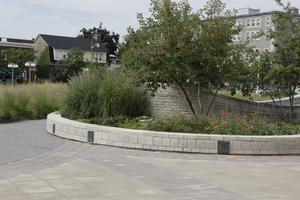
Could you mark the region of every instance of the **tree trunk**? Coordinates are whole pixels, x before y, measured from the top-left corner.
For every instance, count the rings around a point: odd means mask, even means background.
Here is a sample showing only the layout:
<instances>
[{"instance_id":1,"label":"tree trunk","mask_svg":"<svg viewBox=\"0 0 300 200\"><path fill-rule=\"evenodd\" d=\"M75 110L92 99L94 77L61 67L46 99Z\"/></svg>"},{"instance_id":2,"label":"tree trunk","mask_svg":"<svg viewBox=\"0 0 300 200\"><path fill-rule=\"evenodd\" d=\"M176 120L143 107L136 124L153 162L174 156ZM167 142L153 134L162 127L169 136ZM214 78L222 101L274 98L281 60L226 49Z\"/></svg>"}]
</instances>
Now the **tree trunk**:
<instances>
[{"instance_id":1,"label":"tree trunk","mask_svg":"<svg viewBox=\"0 0 300 200\"><path fill-rule=\"evenodd\" d=\"M276 103L274 98L272 94L270 94L267 90L263 89L264 92L270 96L277 112L278 112L279 116L282 121L286 121L282 116L282 109L281 112L278 108L278 105ZM280 105L281 103L281 98L280 100ZM280 99L280 95L279 93L279 97Z\"/></svg>"},{"instance_id":2,"label":"tree trunk","mask_svg":"<svg viewBox=\"0 0 300 200\"><path fill-rule=\"evenodd\" d=\"M294 101L294 96L296 88L297 87L291 86L289 88L289 93L290 109L290 114L289 121L290 123L294 123L294 105L293 107Z\"/></svg>"},{"instance_id":3,"label":"tree trunk","mask_svg":"<svg viewBox=\"0 0 300 200\"><path fill-rule=\"evenodd\" d=\"M222 87L218 87L214 95L212 101L211 99L209 107L206 113L206 116L208 116L212 106L217 95L219 91L219 89Z\"/></svg>"},{"instance_id":4,"label":"tree trunk","mask_svg":"<svg viewBox=\"0 0 300 200\"><path fill-rule=\"evenodd\" d=\"M203 114L203 109L201 100L200 95L201 91L200 90L199 84L198 87L198 93L197 97L198 101L198 104L201 114Z\"/></svg>"},{"instance_id":5,"label":"tree trunk","mask_svg":"<svg viewBox=\"0 0 300 200\"><path fill-rule=\"evenodd\" d=\"M191 101L186 91L182 85L178 82L179 83L177 83L180 88L184 94L187 101L191 110L193 115L196 115L196 113Z\"/></svg>"}]
</instances>

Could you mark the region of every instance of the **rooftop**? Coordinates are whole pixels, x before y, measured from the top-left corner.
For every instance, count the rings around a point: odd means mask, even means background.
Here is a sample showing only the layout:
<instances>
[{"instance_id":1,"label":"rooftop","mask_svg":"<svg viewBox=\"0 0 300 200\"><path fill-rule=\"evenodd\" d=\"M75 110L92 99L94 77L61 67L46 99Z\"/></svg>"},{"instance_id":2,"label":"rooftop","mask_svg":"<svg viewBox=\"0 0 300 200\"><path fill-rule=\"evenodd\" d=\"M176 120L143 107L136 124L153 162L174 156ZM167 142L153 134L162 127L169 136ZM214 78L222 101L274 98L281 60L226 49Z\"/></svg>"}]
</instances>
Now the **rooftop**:
<instances>
[{"instance_id":1,"label":"rooftop","mask_svg":"<svg viewBox=\"0 0 300 200\"><path fill-rule=\"evenodd\" d=\"M260 12L260 9L254 9L247 7L249 8L242 8L238 9L237 16L238 17L250 17L255 16L270 15L274 14L278 12L281 12L279 11L274 11L276 10L264 12ZM292 8L294 13L299 17L300 17L299 10L298 8L293 8L295 7Z\"/></svg>"},{"instance_id":2,"label":"rooftop","mask_svg":"<svg viewBox=\"0 0 300 200\"><path fill-rule=\"evenodd\" d=\"M74 37L58 36L52 35L40 34L40 35L45 41L48 45L54 48L59 49L64 49L79 48L83 50L84 51L91 51L91 41L90 39ZM98 52L108 52L108 50L105 46L105 45L100 43L99 47L95 47L94 46L93 51Z\"/></svg>"}]
</instances>

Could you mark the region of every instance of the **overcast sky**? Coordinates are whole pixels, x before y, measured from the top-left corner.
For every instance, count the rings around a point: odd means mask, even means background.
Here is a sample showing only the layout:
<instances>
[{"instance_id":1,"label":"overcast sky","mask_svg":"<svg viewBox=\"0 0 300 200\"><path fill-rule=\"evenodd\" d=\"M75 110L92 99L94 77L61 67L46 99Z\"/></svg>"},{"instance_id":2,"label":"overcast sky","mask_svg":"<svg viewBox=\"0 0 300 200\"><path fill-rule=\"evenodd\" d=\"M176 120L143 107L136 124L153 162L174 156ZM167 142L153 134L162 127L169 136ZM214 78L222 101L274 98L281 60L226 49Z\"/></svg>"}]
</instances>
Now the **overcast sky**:
<instances>
[{"instance_id":1,"label":"overcast sky","mask_svg":"<svg viewBox=\"0 0 300 200\"><path fill-rule=\"evenodd\" d=\"M136 16L137 12L148 14L150 0L0 0L0 37L8 37L30 39L36 37L36 35L40 33L67 36L76 36L82 27L88 27L98 26L99 22L103 22L103 26L122 35L126 35L126 30L128 26L137 27ZM224 0L228 8L233 9L248 7L255 8L259 8L263 11L277 10L279 9L274 2L274 0ZM190 0L193 9L197 10L206 3L207 0ZM300 8L300 0L291 0L292 6Z\"/></svg>"}]
</instances>

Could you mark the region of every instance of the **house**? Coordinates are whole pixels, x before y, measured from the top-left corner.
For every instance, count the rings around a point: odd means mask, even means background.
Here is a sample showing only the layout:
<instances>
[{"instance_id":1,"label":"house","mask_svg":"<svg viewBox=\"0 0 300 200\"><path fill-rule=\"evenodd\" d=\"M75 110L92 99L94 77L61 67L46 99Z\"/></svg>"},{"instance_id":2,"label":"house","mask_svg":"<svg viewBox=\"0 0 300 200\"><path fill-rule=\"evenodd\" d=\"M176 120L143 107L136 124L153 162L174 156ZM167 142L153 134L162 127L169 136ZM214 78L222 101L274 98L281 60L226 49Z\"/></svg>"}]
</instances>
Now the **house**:
<instances>
[{"instance_id":1,"label":"house","mask_svg":"<svg viewBox=\"0 0 300 200\"><path fill-rule=\"evenodd\" d=\"M18 39L13 38L9 38L1 37L0 40L0 56L4 56L5 58L7 57L6 52L7 49L13 49L11 48L18 49L26 49L30 50L34 48L33 47L34 40Z\"/></svg>"},{"instance_id":2,"label":"house","mask_svg":"<svg viewBox=\"0 0 300 200\"><path fill-rule=\"evenodd\" d=\"M34 40L20 39L12 38L0 37L0 60L5 61L0 63L0 84L6 83L11 80L10 69L7 68L7 62L6 64L7 58L7 50L10 49L21 49L31 51L33 50L33 46ZM26 77L26 73L27 72L23 73L23 77Z\"/></svg>"},{"instance_id":3,"label":"house","mask_svg":"<svg viewBox=\"0 0 300 200\"><path fill-rule=\"evenodd\" d=\"M68 57L68 52L73 48L79 48L84 51L84 60L89 61L96 62L104 64L107 63L107 56L108 50L104 44L98 44L93 40L88 39L84 38L71 37L61 36L48 35L44 34L39 34L36 38L34 42L34 49L37 57L41 54L45 48L49 48L50 56L50 60L54 63L60 60L64 59Z\"/></svg>"},{"instance_id":4,"label":"house","mask_svg":"<svg viewBox=\"0 0 300 200\"><path fill-rule=\"evenodd\" d=\"M260 9L240 8L237 15L236 24L237 25L242 27L240 34L234 36L234 42L239 43L239 42L248 40L250 41L249 46L253 46L256 49L262 52L265 51L270 52L274 52L275 48L273 44L274 40L269 40L266 36L256 37L262 32L267 34L270 29L274 30L275 28L274 24L272 23L272 19L278 11L260 12ZM296 18L300 19L299 10L300 9L294 8L293 9L297 17Z\"/></svg>"}]
</instances>

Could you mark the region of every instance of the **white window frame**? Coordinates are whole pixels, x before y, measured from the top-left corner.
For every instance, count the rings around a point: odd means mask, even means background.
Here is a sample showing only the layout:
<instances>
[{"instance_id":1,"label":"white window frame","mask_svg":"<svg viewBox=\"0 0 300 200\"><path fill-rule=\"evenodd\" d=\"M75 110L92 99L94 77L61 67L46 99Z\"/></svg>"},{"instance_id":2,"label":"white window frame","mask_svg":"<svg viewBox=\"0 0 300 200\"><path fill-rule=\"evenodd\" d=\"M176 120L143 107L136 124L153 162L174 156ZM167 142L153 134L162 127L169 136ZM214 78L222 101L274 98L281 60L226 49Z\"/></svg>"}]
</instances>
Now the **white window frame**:
<instances>
[{"instance_id":1,"label":"white window frame","mask_svg":"<svg viewBox=\"0 0 300 200\"><path fill-rule=\"evenodd\" d=\"M256 19L252 19L251 22L251 27L255 27L256 25Z\"/></svg>"},{"instance_id":2,"label":"white window frame","mask_svg":"<svg viewBox=\"0 0 300 200\"><path fill-rule=\"evenodd\" d=\"M251 32L246 32L246 40L250 40L251 38Z\"/></svg>"},{"instance_id":3,"label":"white window frame","mask_svg":"<svg viewBox=\"0 0 300 200\"><path fill-rule=\"evenodd\" d=\"M93 52L93 56L92 54L93 60L94 60L98 62L99 61L100 53L98 52Z\"/></svg>"},{"instance_id":4,"label":"white window frame","mask_svg":"<svg viewBox=\"0 0 300 200\"><path fill-rule=\"evenodd\" d=\"M238 26L243 26L243 21L242 20L238 20Z\"/></svg>"},{"instance_id":5,"label":"white window frame","mask_svg":"<svg viewBox=\"0 0 300 200\"><path fill-rule=\"evenodd\" d=\"M233 35L232 37L232 41L237 41L237 37L236 36L238 35Z\"/></svg>"},{"instance_id":6,"label":"white window frame","mask_svg":"<svg viewBox=\"0 0 300 200\"><path fill-rule=\"evenodd\" d=\"M251 27L251 19L247 19L246 24L247 27Z\"/></svg>"},{"instance_id":7,"label":"white window frame","mask_svg":"<svg viewBox=\"0 0 300 200\"><path fill-rule=\"evenodd\" d=\"M68 56L68 51L64 50L62 50L61 53L61 59L66 59Z\"/></svg>"},{"instance_id":8,"label":"white window frame","mask_svg":"<svg viewBox=\"0 0 300 200\"><path fill-rule=\"evenodd\" d=\"M104 60L102 60L102 54L101 53L103 52L93 52L93 60L100 63L106 63L106 61Z\"/></svg>"},{"instance_id":9,"label":"white window frame","mask_svg":"<svg viewBox=\"0 0 300 200\"><path fill-rule=\"evenodd\" d=\"M265 20L265 25L267 26L271 26L271 24L272 22L270 17L267 17Z\"/></svg>"},{"instance_id":10,"label":"white window frame","mask_svg":"<svg viewBox=\"0 0 300 200\"><path fill-rule=\"evenodd\" d=\"M260 27L261 25L261 18L256 18L256 27Z\"/></svg>"},{"instance_id":11,"label":"white window frame","mask_svg":"<svg viewBox=\"0 0 300 200\"><path fill-rule=\"evenodd\" d=\"M237 41L241 41L242 40L242 36L243 35L239 34L237 36Z\"/></svg>"}]
</instances>

